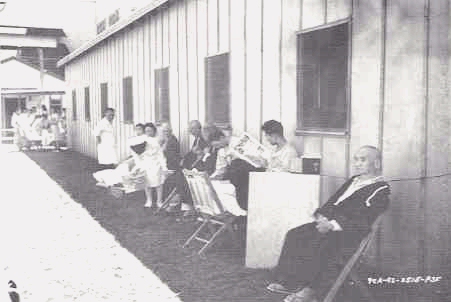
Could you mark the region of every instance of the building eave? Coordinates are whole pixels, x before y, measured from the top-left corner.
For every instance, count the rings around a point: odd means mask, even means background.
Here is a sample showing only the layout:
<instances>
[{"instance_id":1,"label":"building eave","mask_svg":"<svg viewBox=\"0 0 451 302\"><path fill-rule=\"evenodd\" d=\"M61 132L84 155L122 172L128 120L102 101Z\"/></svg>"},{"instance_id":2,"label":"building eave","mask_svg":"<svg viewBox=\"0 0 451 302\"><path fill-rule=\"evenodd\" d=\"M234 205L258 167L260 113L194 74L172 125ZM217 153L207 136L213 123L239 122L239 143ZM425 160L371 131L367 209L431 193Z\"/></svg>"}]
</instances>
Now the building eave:
<instances>
[{"instance_id":1,"label":"building eave","mask_svg":"<svg viewBox=\"0 0 451 302\"><path fill-rule=\"evenodd\" d=\"M129 17L125 19L119 21L115 24L108 28L93 39L89 41L65 57L58 61L57 66L58 68L63 66L74 60L78 57L82 55L103 41L115 34L126 28L133 23L144 17L151 12L159 8L172 0L156 0L150 4L138 10Z\"/></svg>"},{"instance_id":2,"label":"building eave","mask_svg":"<svg viewBox=\"0 0 451 302\"><path fill-rule=\"evenodd\" d=\"M11 56L0 61L0 64L4 64L10 61L12 61L14 60L27 66L38 71L40 71L40 69L25 61L15 56ZM64 78L61 76L50 71L46 70L45 69L44 74L45 74L53 77L64 82Z\"/></svg>"}]
</instances>

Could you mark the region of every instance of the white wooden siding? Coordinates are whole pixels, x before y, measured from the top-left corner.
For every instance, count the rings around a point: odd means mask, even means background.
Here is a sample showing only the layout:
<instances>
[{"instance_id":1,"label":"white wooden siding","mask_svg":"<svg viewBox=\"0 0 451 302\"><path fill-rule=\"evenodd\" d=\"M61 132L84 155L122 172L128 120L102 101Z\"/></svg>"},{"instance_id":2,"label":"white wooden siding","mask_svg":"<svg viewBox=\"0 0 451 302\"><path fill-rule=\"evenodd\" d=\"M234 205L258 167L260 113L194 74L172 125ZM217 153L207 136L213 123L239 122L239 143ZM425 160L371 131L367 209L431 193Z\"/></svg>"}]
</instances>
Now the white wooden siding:
<instances>
[{"instance_id":1,"label":"white wooden siding","mask_svg":"<svg viewBox=\"0 0 451 302\"><path fill-rule=\"evenodd\" d=\"M108 105L118 110L115 124L121 156L126 154L125 141L133 132L133 125L123 123L122 80L124 76L133 76L134 123L155 120L155 69L169 66L170 109L171 123L184 151L189 145L188 123L192 118L205 122L205 57L230 51L230 68L231 122L236 134L246 130L261 140L260 126L265 120L273 118L283 122L287 138L297 146L299 153L321 153L322 159L321 203L351 174L351 155L362 144L382 146L385 172L389 179L430 176L448 173L451 160L450 74L451 56L450 9L448 0L431 0L429 39L426 30L425 6L429 0L387 0L388 8L384 9L382 0L279 0L178 0L146 16L136 24L117 33L66 65L68 88L66 99L70 129L69 141L73 148L94 157L97 153L92 130L101 117L100 106L100 82L108 82ZM299 31L351 17L352 21L350 76L350 132L348 136L335 136L316 134L295 135L297 119L296 39ZM450 228L449 177L435 180L392 182L392 206L383 227L385 231L380 239L381 248L375 250L387 270L397 266L397 271L417 271L424 266L431 272L440 272L446 260L442 250L450 247L451 243L442 231ZM92 122L84 122L83 88L90 85ZM72 89L76 89L78 121L72 122Z\"/></svg>"}]
</instances>

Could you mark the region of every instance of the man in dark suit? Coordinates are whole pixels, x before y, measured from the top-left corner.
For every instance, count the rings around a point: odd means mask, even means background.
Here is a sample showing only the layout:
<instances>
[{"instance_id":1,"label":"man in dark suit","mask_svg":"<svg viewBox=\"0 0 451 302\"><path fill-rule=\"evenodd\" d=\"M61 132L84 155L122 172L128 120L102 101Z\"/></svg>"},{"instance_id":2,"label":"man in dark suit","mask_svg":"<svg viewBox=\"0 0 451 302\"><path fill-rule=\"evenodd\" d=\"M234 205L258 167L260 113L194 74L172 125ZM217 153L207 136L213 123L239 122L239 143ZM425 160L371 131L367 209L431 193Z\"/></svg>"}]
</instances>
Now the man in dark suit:
<instances>
[{"instance_id":1,"label":"man in dark suit","mask_svg":"<svg viewBox=\"0 0 451 302\"><path fill-rule=\"evenodd\" d=\"M372 146L362 146L354 157L355 176L350 179L321 207L314 212L315 221L290 230L286 236L284 245L277 266L273 271L274 282L266 288L271 291L291 294L284 300L288 302L313 302L323 298L340 272L339 259L343 257L348 258L354 253L361 241L370 231L373 223L379 215L387 209L389 201L390 188L381 175L381 155L379 150Z\"/></svg>"},{"instance_id":2,"label":"man in dark suit","mask_svg":"<svg viewBox=\"0 0 451 302\"><path fill-rule=\"evenodd\" d=\"M176 188L177 194L167 211L170 212L177 211L178 207L181 206L181 210L184 212L184 216L193 216L195 213L192 207L193 202L190 191L182 172L182 169L186 169L190 170L194 168L202 171L202 163L203 151L208 145L202 135L202 128L201 123L197 120L192 120L189 124L189 132L194 137L194 141L190 151L186 154L184 156L180 163L180 168L177 169L175 175Z\"/></svg>"},{"instance_id":3,"label":"man in dark suit","mask_svg":"<svg viewBox=\"0 0 451 302\"><path fill-rule=\"evenodd\" d=\"M189 130L190 134L194 137L194 141L192 146L190 150L183 158L181 162L182 169L183 168L188 169L192 169L194 163L196 162L197 158L196 150L205 150L203 149L207 147L207 144L205 140L202 135L202 128L201 124L198 120L194 120L189 122Z\"/></svg>"}]
</instances>

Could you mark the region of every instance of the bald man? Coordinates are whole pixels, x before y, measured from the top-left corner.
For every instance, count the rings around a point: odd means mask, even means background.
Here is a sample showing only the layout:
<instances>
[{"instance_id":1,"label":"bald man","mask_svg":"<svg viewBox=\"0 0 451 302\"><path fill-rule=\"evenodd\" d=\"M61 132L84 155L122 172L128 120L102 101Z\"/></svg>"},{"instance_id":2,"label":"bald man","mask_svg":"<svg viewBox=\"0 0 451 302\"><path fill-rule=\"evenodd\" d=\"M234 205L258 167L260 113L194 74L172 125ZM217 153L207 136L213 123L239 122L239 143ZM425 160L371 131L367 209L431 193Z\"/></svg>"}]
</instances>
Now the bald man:
<instances>
[{"instance_id":1,"label":"bald man","mask_svg":"<svg viewBox=\"0 0 451 302\"><path fill-rule=\"evenodd\" d=\"M284 301L289 302L313 302L323 298L340 272L338 265L339 259L343 257L348 258L354 253L361 241L370 231L373 223L379 215L387 209L389 202L390 188L381 175L381 155L378 149L372 146L363 146L356 153L353 159L355 173L327 202L314 213L315 221L290 230L286 236L284 245L277 265L273 272L274 283L270 284L267 289L274 292L289 294Z\"/></svg>"},{"instance_id":2,"label":"bald man","mask_svg":"<svg viewBox=\"0 0 451 302\"><path fill-rule=\"evenodd\" d=\"M167 122L161 122L159 127L160 133L160 143L167 161L167 166L169 170L173 170L175 171L179 169L180 157L180 145L176 137L173 135L171 125Z\"/></svg>"},{"instance_id":3,"label":"bald man","mask_svg":"<svg viewBox=\"0 0 451 302\"><path fill-rule=\"evenodd\" d=\"M194 141L190 151L183 157L181 164L182 167L186 169L190 169L194 168L192 167L197 158L197 156L194 151L194 150L198 148L202 150L207 147L207 142L206 144L205 140L202 135L202 128L201 123L197 120L193 120L189 122L189 130L190 134L194 137Z\"/></svg>"}]
</instances>

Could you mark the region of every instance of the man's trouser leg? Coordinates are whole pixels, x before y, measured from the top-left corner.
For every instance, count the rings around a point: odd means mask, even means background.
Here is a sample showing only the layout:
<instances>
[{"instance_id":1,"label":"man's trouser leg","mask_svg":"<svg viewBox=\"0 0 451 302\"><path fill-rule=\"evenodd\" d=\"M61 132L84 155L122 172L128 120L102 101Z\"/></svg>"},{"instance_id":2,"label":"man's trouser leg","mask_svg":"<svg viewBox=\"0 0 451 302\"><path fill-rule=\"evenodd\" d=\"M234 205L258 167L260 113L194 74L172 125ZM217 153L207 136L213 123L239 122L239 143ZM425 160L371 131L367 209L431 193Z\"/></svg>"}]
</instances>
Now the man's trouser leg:
<instances>
[{"instance_id":1,"label":"man's trouser leg","mask_svg":"<svg viewBox=\"0 0 451 302\"><path fill-rule=\"evenodd\" d=\"M315 222L292 229L287 233L278 264L274 271L275 282L279 283L292 290L298 289L308 285L315 279L321 269L321 256L320 254L321 246L327 238L322 234L317 231Z\"/></svg>"}]
</instances>

